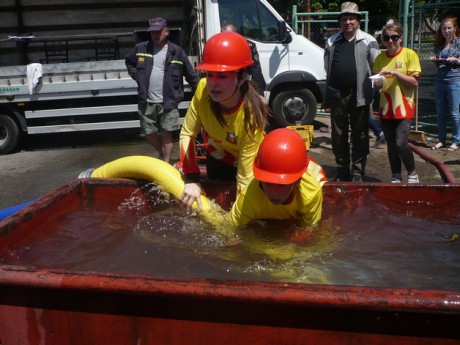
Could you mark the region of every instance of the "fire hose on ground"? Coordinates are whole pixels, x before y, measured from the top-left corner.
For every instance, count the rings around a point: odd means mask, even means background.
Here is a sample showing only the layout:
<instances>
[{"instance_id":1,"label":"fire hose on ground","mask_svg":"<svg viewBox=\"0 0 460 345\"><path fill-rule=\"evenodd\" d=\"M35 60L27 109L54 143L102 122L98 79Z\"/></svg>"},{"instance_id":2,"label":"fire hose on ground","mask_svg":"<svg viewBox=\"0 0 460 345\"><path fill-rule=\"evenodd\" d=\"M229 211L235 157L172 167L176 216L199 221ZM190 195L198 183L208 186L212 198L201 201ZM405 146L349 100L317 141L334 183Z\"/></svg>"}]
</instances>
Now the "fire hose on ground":
<instances>
[{"instance_id":1,"label":"fire hose on ground","mask_svg":"<svg viewBox=\"0 0 460 345\"><path fill-rule=\"evenodd\" d=\"M446 165L440 161L435 158L432 157L422 150L416 146L411 143L408 144L411 150L427 162L435 166L440 174L442 179L443 179L444 183L454 184L456 183L455 179L452 174L448 169Z\"/></svg>"}]
</instances>

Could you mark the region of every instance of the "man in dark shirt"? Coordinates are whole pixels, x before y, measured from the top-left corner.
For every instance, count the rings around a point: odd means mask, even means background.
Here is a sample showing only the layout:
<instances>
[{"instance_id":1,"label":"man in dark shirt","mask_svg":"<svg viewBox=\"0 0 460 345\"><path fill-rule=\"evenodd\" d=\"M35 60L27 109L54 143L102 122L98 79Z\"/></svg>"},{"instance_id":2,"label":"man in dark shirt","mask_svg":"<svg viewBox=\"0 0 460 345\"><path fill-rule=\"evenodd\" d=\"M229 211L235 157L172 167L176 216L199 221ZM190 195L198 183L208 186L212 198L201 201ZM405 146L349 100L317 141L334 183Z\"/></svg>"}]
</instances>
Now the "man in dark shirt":
<instances>
[{"instance_id":1,"label":"man in dark shirt","mask_svg":"<svg viewBox=\"0 0 460 345\"><path fill-rule=\"evenodd\" d=\"M327 73L325 101L323 105L331 109L332 144L337 166L336 181L349 181L362 182L365 174L365 168L369 151L369 123L370 105L373 98L371 82L369 78L372 74L374 60L380 52L377 41L370 35L359 29L361 15L356 4L352 2L343 2L339 19L341 31L329 38L327 43L324 57L325 67ZM351 140L351 163L350 160L350 138ZM349 127L351 132L349 136Z\"/></svg>"},{"instance_id":2,"label":"man in dark shirt","mask_svg":"<svg viewBox=\"0 0 460 345\"><path fill-rule=\"evenodd\" d=\"M355 40L349 41L343 37L335 43L334 57L333 58L331 68L331 74L329 80L329 85L340 90L352 90L356 88L357 79L356 78L356 69L354 49Z\"/></svg>"}]
</instances>

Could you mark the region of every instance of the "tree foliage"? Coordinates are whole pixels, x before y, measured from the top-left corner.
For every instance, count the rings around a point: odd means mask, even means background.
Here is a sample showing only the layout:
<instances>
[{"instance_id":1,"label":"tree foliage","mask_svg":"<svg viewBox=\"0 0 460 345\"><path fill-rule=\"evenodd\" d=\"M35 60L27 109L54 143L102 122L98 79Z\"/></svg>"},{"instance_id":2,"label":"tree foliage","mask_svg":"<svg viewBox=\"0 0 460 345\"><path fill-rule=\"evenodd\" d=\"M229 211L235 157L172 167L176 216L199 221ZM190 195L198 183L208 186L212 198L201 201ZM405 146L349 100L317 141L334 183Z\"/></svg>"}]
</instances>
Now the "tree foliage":
<instances>
[{"instance_id":1,"label":"tree foliage","mask_svg":"<svg viewBox=\"0 0 460 345\"><path fill-rule=\"evenodd\" d=\"M356 1L360 9L364 11L369 11L371 15L374 14L389 16L397 15L399 7L399 0L369 0L367 1ZM285 15L290 13L293 5L297 5L299 12L307 12L308 0L272 0L271 3L281 14ZM310 8L311 12L336 12L340 11L342 0L310 0Z\"/></svg>"},{"instance_id":2,"label":"tree foliage","mask_svg":"<svg viewBox=\"0 0 460 345\"><path fill-rule=\"evenodd\" d=\"M369 12L369 28L381 28L389 18L398 18L399 14L399 4L401 0L368 0L366 1L355 1L359 7L360 10ZM308 12L308 0L270 0L270 2L286 20L290 21L291 19L292 6L297 4L297 12ZM310 10L312 12L339 12L343 0L309 0ZM416 0L416 3L429 3L435 0Z\"/></svg>"}]
</instances>

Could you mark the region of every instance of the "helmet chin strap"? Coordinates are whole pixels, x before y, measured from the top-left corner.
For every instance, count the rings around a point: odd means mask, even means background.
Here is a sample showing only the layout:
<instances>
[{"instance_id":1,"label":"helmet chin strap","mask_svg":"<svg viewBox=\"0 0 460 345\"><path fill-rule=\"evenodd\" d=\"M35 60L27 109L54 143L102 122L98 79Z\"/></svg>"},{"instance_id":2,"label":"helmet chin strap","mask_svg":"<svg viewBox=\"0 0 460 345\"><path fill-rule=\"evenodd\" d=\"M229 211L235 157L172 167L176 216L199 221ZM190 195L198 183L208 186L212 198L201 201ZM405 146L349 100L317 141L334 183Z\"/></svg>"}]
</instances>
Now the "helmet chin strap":
<instances>
[{"instance_id":1,"label":"helmet chin strap","mask_svg":"<svg viewBox=\"0 0 460 345\"><path fill-rule=\"evenodd\" d=\"M233 97L238 90L239 86L238 83L235 85L235 89L233 93L227 98L222 101L224 101L228 100Z\"/></svg>"},{"instance_id":2,"label":"helmet chin strap","mask_svg":"<svg viewBox=\"0 0 460 345\"><path fill-rule=\"evenodd\" d=\"M238 78L237 83L236 83L234 92L227 98L222 101L226 101L233 97L238 90L241 85L246 81L246 78L243 73L243 76L241 78ZM240 77L241 70L238 74L239 77Z\"/></svg>"}]
</instances>

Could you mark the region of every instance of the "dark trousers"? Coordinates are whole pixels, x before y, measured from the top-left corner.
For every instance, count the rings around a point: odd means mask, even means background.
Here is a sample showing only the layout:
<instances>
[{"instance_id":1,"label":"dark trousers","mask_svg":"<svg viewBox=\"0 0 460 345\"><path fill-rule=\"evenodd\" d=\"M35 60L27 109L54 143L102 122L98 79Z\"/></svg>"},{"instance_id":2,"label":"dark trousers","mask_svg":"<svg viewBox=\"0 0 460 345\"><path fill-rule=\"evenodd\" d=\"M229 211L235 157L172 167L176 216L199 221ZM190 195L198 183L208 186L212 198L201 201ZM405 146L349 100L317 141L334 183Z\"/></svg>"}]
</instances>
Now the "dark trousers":
<instances>
[{"instance_id":1,"label":"dark trousers","mask_svg":"<svg viewBox=\"0 0 460 345\"><path fill-rule=\"evenodd\" d=\"M384 133L387 143L388 156L392 173L393 174L397 174L401 173L401 161L409 173L415 171L415 162L413 153L408 144L410 130L413 120L411 119L387 119L389 120L382 119L381 122Z\"/></svg>"},{"instance_id":2,"label":"dark trousers","mask_svg":"<svg viewBox=\"0 0 460 345\"><path fill-rule=\"evenodd\" d=\"M350 175L350 140L351 142L351 153L352 173L365 175L365 168L369 151L369 119L370 105L356 107L356 96L351 92L348 96L338 99L331 100L331 124L332 130L331 135L333 152L335 156L337 167L337 173L340 177L345 178Z\"/></svg>"},{"instance_id":3,"label":"dark trousers","mask_svg":"<svg viewBox=\"0 0 460 345\"><path fill-rule=\"evenodd\" d=\"M210 180L235 181L236 180L237 168L233 166L225 164L220 161L215 159L209 154L207 154L206 159L206 167L207 175Z\"/></svg>"}]
</instances>

